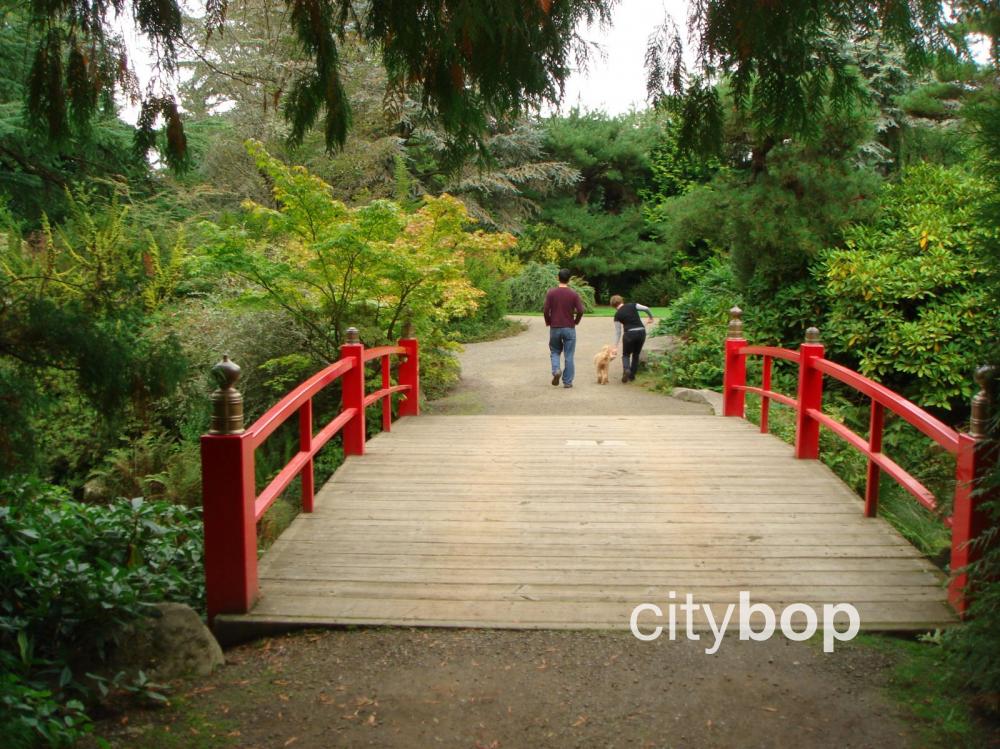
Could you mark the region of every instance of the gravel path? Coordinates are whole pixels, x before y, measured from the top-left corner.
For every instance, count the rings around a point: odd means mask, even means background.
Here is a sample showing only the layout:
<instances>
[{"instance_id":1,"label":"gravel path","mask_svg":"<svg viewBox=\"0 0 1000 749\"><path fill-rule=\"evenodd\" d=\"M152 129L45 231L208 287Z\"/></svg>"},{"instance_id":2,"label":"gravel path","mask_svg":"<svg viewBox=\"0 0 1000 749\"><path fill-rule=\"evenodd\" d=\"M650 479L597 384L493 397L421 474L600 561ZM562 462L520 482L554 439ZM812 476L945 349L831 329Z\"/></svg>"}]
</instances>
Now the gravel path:
<instances>
[{"instance_id":1,"label":"gravel path","mask_svg":"<svg viewBox=\"0 0 1000 749\"><path fill-rule=\"evenodd\" d=\"M708 747L719 749L817 749L926 747L920 736L921 726L905 719L882 691L892 672L892 659L871 649L846 645L831 657L813 643L795 643L779 638L757 644L730 639L714 657L703 654L702 643L687 640L641 643L625 633L370 629L295 633L228 650L226 668L173 694L179 708L165 711L133 711L126 719L108 720L97 728L115 749L161 749L227 747L247 749L371 747L386 749L685 749Z\"/></svg>"},{"instance_id":2,"label":"gravel path","mask_svg":"<svg viewBox=\"0 0 1000 749\"><path fill-rule=\"evenodd\" d=\"M530 415L549 414L625 415L636 414L711 414L709 406L685 402L647 390L639 383L621 384L621 359L612 361L610 382L606 385L597 385L593 358L603 345L614 343L613 321L609 318L585 317L577 329L576 374L573 389L552 386L548 346L548 331L541 317L517 317L529 327L519 335L494 341L467 345L461 355L462 381L452 393L430 405L431 413L463 415L478 414ZM662 347L668 343L661 338L647 340L647 347Z\"/></svg>"}]
</instances>

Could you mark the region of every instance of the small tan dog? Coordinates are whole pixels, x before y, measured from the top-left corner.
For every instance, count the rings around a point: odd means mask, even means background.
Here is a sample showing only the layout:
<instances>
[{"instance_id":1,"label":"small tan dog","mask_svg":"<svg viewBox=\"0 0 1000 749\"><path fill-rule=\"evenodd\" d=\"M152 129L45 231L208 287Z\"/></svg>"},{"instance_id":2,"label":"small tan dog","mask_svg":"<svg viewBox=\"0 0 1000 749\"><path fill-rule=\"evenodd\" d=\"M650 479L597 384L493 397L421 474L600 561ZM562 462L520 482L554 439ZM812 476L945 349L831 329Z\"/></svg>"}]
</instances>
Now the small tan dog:
<instances>
[{"instance_id":1,"label":"small tan dog","mask_svg":"<svg viewBox=\"0 0 1000 749\"><path fill-rule=\"evenodd\" d=\"M597 376L597 384L607 384L609 376L609 368L611 361L616 358L617 352L609 345L605 345L598 354L595 355L594 360Z\"/></svg>"}]
</instances>

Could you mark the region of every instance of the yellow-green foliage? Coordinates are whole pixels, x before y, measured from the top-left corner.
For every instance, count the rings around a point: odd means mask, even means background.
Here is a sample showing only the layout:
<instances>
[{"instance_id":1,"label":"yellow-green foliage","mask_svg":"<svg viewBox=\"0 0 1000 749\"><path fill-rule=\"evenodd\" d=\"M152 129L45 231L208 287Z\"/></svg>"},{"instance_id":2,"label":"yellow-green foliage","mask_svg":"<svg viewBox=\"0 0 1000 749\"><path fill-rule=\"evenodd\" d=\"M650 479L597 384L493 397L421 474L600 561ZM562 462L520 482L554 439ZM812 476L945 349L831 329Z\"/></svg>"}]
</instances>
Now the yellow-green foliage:
<instances>
[{"instance_id":1,"label":"yellow-green foliage","mask_svg":"<svg viewBox=\"0 0 1000 749\"><path fill-rule=\"evenodd\" d=\"M207 256L244 281L243 300L283 308L299 324L314 350L331 355L347 326L358 325L369 344L398 335L403 317L412 318L420 334L433 342L447 321L473 312L483 292L472 284L467 273L467 258L500 264L516 240L509 234L465 230L470 220L462 203L451 196L428 197L411 213L389 200L378 200L359 207L349 207L332 197L331 187L302 167L290 167L269 155L259 144L250 142L247 149L272 183L276 209L248 202L243 223L234 227L208 226Z\"/></svg>"},{"instance_id":2,"label":"yellow-green foliage","mask_svg":"<svg viewBox=\"0 0 1000 749\"><path fill-rule=\"evenodd\" d=\"M972 371L997 333L995 315L988 314L987 289L984 280L990 265L977 248L986 227L976 221L975 206L986 186L962 169L925 164L909 169L899 181L886 187L881 201L882 213L875 224L857 224L845 233L845 248L827 251L815 271L830 309L822 333L832 349L856 360L857 368L863 373L896 388L921 405L943 407L970 394Z\"/></svg>"}]
</instances>

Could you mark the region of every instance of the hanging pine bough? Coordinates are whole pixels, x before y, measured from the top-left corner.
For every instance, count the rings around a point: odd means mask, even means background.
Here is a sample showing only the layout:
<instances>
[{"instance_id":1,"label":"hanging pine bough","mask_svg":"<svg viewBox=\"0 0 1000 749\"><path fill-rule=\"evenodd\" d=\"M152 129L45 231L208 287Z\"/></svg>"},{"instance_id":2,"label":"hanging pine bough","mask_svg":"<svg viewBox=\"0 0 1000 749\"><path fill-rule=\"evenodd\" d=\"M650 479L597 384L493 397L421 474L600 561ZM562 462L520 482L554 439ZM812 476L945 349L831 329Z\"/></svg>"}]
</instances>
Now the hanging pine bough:
<instances>
[{"instance_id":1,"label":"hanging pine bough","mask_svg":"<svg viewBox=\"0 0 1000 749\"><path fill-rule=\"evenodd\" d=\"M646 59L648 99L655 105L667 108L682 121L681 141L686 149L709 153L721 147L723 112L718 83L724 86L736 110L751 122L759 134L753 156L755 172L763 169L767 151L783 138L812 132L819 120L815 112L845 110L864 102L869 92L858 75L852 40L875 37L906 50L909 65L915 67L935 53L953 54L967 52L948 36L941 3L936 0L879 0L875 2L816 0L769 2L762 0L691 0L688 24L696 55L695 71L689 73L684 66L679 30L670 18L654 31L648 41Z\"/></svg>"},{"instance_id":2,"label":"hanging pine bough","mask_svg":"<svg viewBox=\"0 0 1000 749\"><path fill-rule=\"evenodd\" d=\"M312 63L296 77L282 105L291 127L290 140L297 144L322 116L326 146L331 149L344 145L352 117L341 77L338 45L351 33L380 52L393 89L417 92L424 108L438 119L459 146L476 145L489 122L521 114L531 107L558 100L571 67L585 62L588 49L575 30L583 22L607 23L616 0L495 0L489 3L465 0L285 0L291 32ZM176 169L186 164L186 141L177 104L158 79L141 98L121 37L112 30L117 15L129 14L153 50L155 70L169 77L177 70L177 45L185 43L179 0L32 0L31 25L36 37L27 101L28 113L55 142L85 126L101 107L113 110L115 93L142 101L136 144L144 152L158 143L157 125L165 123L165 161ZM209 0L205 6L205 34L225 33L226 13L238 5L224 0Z\"/></svg>"}]
</instances>

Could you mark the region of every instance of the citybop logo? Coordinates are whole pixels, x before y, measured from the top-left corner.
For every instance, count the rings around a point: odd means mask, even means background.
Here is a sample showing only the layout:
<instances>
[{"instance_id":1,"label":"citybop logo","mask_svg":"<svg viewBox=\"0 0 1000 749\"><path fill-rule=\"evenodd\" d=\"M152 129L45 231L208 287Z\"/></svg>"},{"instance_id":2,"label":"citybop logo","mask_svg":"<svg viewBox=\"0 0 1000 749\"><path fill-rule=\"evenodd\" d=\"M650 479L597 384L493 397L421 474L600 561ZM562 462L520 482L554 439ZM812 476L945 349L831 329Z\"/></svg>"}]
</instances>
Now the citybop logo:
<instances>
[{"instance_id":1,"label":"citybop logo","mask_svg":"<svg viewBox=\"0 0 1000 749\"><path fill-rule=\"evenodd\" d=\"M705 621L714 638L713 646L704 648L707 655L717 653L738 604L729 604L721 618L717 620L710 604L695 604L691 593L687 593L683 604L668 603L665 623L663 608L653 603L641 603L632 610L630 621L631 632L638 640L651 641L658 639L666 626L670 640L677 640L678 610L684 615L683 629L688 640L700 640L701 636L695 629L695 615L700 609L703 613ZM762 603L750 604L750 591L740 591L738 608L739 640L764 641L770 639L778 626L787 639L795 641L807 640L816 633L820 623L818 614L812 606L802 603L793 603L784 608L778 618L772 606ZM849 603L823 604L823 652L834 652L834 641L850 641L858 634L861 622L859 611ZM838 632L835 620L838 614L846 614L847 628ZM655 626L649 627L649 617L645 617L644 628L640 628L639 617L648 612L655 618ZM759 613L763 620L763 626L756 630L750 618ZM802 621L800 630L794 621L797 614ZM677 596L674 591L669 591L668 599L675 600Z\"/></svg>"}]
</instances>

